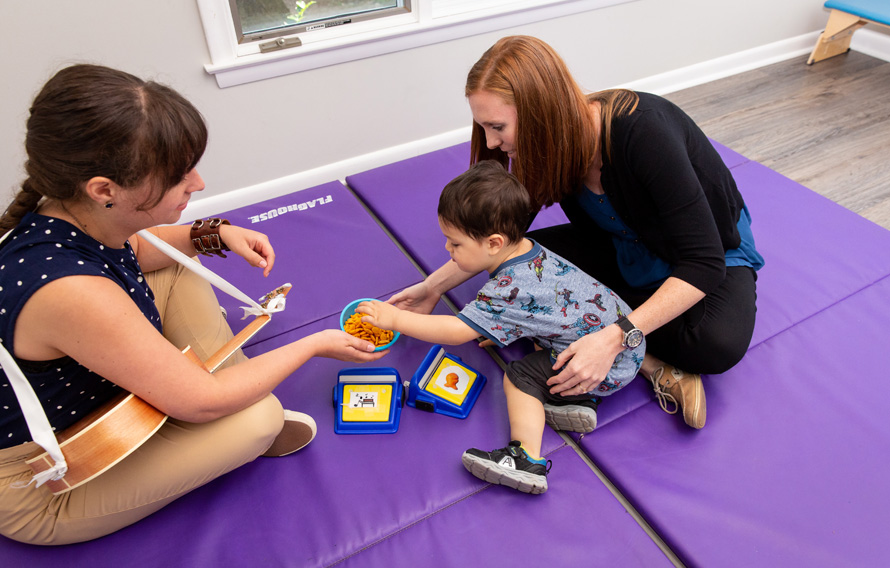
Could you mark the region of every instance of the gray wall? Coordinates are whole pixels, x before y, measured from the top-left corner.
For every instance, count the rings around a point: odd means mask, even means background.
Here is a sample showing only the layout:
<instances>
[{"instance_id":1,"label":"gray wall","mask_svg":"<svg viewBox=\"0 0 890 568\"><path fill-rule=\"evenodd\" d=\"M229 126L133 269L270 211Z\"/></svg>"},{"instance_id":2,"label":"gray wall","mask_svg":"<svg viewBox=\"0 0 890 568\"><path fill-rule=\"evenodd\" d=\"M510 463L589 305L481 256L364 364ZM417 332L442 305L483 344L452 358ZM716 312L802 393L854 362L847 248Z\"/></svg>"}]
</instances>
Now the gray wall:
<instances>
[{"instance_id":1,"label":"gray wall","mask_svg":"<svg viewBox=\"0 0 890 568\"><path fill-rule=\"evenodd\" d=\"M207 117L212 139L199 169L208 184L200 199L211 197L466 127L471 118L461 90L469 66L500 36L518 33L535 35L552 44L563 55L582 86L589 90L612 87L822 29L828 17L819 0L643 0L563 18L224 89L202 67L210 61L196 4L188 0L113 0L41 1L5 0L0 5L4 31L0 39L0 134L0 201L5 203L22 179L22 142L29 103L44 81L60 68L75 62L92 62L112 66L171 85L190 99Z\"/></svg>"}]
</instances>

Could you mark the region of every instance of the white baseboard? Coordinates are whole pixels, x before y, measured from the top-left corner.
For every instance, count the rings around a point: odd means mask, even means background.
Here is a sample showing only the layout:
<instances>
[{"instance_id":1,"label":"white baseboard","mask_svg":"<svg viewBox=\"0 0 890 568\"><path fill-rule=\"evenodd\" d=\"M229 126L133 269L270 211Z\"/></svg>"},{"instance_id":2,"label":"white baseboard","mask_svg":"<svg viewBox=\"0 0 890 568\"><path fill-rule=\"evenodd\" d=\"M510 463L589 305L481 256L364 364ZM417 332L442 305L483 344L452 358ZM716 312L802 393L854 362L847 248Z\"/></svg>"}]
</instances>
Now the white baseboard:
<instances>
[{"instance_id":1,"label":"white baseboard","mask_svg":"<svg viewBox=\"0 0 890 568\"><path fill-rule=\"evenodd\" d=\"M796 37L721 57L639 80L623 85L623 87L662 95L688 88L810 53L821 32L813 32Z\"/></svg>"},{"instance_id":2,"label":"white baseboard","mask_svg":"<svg viewBox=\"0 0 890 568\"><path fill-rule=\"evenodd\" d=\"M181 218L186 219L204 218L261 201L274 198L335 180L342 180L347 176L464 142L469 140L471 130L469 126L431 137L384 149L288 176L191 202ZM814 32L631 82L621 86L659 94L665 94L811 53L820 32ZM863 28L854 35L850 49L890 62L890 35Z\"/></svg>"},{"instance_id":3,"label":"white baseboard","mask_svg":"<svg viewBox=\"0 0 890 568\"><path fill-rule=\"evenodd\" d=\"M189 203L181 218L187 220L210 217L220 213L262 201L275 198L336 180L343 180L348 176L468 141L471 134L470 125L466 127L409 143L387 148L324 166L217 195L195 200Z\"/></svg>"},{"instance_id":4,"label":"white baseboard","mask_svg":"<svg viewBox=\"0 0 890 568\"><path fill-rule=\"evenodd\" d=\"M890 62L890 35L868 29L863 29L854 33L851 43L851 49L882 60Z\"/></svg>"}]
</instances>

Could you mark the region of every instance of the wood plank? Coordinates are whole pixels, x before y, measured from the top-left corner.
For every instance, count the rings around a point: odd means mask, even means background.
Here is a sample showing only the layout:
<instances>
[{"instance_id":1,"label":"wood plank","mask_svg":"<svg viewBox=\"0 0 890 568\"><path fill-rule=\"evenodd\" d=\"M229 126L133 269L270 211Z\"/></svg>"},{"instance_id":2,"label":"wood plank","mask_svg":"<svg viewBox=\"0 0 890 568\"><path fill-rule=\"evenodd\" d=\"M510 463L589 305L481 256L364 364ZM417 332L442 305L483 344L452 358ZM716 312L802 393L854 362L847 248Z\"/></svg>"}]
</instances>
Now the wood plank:
<instances>
[{"instance_id":1,"label":"wood plank","mask_svg":"<svg viewBox=\"0 0 890 568\"><path fill-rule=\"evenodd\" d=\"M690 114L710 137L798 182L889 229L890 223L890 126L890 63L853 51L808 67L804 56L666 95Z\"/></svg>"}]
</instances>

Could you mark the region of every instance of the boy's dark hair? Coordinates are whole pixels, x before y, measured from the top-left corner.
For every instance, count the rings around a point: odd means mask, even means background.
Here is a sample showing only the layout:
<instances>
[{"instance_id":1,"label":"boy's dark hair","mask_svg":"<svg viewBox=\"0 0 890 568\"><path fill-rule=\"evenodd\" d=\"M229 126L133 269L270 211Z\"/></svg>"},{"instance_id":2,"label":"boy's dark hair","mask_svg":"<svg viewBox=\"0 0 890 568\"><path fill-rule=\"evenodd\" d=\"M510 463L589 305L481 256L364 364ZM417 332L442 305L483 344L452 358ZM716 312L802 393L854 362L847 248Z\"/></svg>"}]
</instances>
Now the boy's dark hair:
<instances>
[{"instance_id":1,"label":"boy's dark hair","mask_svg":"<svg viewBox=\"0 0 890 568\"><path fill-rule=\"evenodd\" d=\"M477 163L447 184L441 193L438 208L438 216L445 223L452 226L476 240L484 238L497 233L502 235L510 242L517 242L523 238L527 227L530 213L530 198L523 185L499 163L493 160L485 160Z\"/></svg>"}]
</instances>

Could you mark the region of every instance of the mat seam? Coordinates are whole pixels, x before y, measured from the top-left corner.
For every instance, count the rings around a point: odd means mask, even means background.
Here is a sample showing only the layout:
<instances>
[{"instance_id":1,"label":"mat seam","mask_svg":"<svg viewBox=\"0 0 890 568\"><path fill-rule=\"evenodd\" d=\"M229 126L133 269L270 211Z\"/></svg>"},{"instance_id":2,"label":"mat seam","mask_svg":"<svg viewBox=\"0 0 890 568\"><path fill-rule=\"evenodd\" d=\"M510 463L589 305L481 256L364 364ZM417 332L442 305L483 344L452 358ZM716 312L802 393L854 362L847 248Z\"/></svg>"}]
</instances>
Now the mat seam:
<instances>
[{"instance_id":1,"label":"mat seam","mask_svg":"<svg viewBox=\"0 0 890 568\"><path fill-rule=\"evenodd\" d=\"M677 556L667 545L662 537L655 531L630 502L592 460L569 436L562 432L553 430L563 438L563 445L556 447L545 455L549 455L569 445L591 470L600 482L646 533L655 545L659 547L669 560L680 568L684 566ZM424 277L428 276L419 263L398 241L393 234L371 208L345 180L341 180L343 184L353 195L404 254L415 266ZM435 512L361 549L337 562L341 562L397 534L413 525L442 511L488 488L491 484ZM502 370L506 370L506 363L497 351L490 347L485 347L488 354ZM440 298L455 314L461 312L456 306L444 293Z\"/></svg>"},{"instance_id":2,"label":"mat seam","mask_svg":"<svg viewBox=\"0 0 890 568\"><path fill-rule=\"evenodd\" d=\"M565 437L583 460L585 460L600 480L611 491L614 486L613 495L624 505L626 500L628 511L648 534L657 536L667 550L676 557L679 566L683 566L682 561L679 557L670 547L657 530L637 508L633 501L612 481L610 477L579 444L580 440L576 441L567 435L559 433ZM786 333L806 321L879 284L890 279L890 274L887 274L800 320L764 339L748 349L749 351L758 348L774 338ZM621 416L627 416L636 412L654 402L654 397L648 402L635 408ZM618 421L620 417L610 422L607 426ZM653 539L658 546L658 541Z\"/></svg>"},{"instance_id":3,"label":"mat seam","mask_svg":"<svg viewBox=\"0 0 890 568\"><path fill-rule=\"evenodd\" d=\"M490 488L492 484L487 484L457 500L437 509L410 523L372 542L367 544L330 564L325 564L326 568L339 564L396 536L420 523L421 523L462 502Z\"/></svg>"},{"instance_id":4,"label":"mat seam","mask_svg":"<svg viewBox=\"0 0 890 568\"><path fill-rule=\"evenodd\" d=\"M420 523L432 518L456 505L465 501L493 487L492 483L486 483L485 485L461 498L441 507L406 525L362 547L330 564L325 565L326 568L339 564L396 536ZM566 442L547 453L544 458L568 446Z\"/></svg>"}]
</instances>

